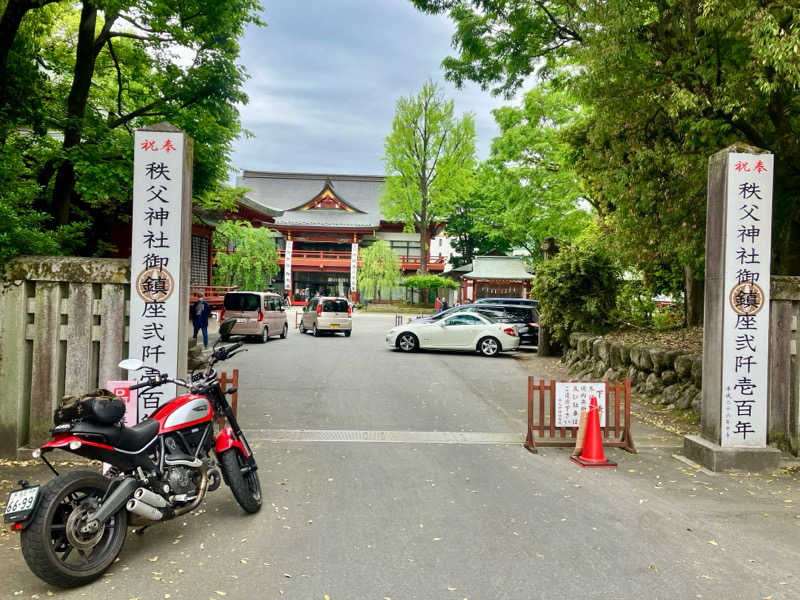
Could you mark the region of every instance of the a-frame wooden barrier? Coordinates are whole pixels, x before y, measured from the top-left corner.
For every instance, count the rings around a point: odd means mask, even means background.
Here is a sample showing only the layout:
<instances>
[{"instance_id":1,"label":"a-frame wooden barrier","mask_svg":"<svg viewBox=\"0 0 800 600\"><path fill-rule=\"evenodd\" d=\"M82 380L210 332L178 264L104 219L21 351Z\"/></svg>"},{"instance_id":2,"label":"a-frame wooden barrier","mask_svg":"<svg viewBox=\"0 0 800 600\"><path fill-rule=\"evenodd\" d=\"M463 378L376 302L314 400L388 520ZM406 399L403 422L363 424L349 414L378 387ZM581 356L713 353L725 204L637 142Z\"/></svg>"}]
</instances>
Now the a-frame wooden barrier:
<instances>
[{"instance_id":1,"label":"a-frame wooden barrier","mask_svg":"<svg viewBox=\"0 0 800 600\"><path fill-rule=\"evenodd\" d=\"M525 447L535 454L539 446L574 447L578 427L556 427L556 381L552 380L548 383L544 380L536 381L532 375L528 379L528 421ZM631 431L630 394L630 379L626 378L624 382L618 381L613 383L605 382L607 415L606 426L601 427L604 447L620 447L632 453L636 453Z\"/></svg>"}]
</instances>

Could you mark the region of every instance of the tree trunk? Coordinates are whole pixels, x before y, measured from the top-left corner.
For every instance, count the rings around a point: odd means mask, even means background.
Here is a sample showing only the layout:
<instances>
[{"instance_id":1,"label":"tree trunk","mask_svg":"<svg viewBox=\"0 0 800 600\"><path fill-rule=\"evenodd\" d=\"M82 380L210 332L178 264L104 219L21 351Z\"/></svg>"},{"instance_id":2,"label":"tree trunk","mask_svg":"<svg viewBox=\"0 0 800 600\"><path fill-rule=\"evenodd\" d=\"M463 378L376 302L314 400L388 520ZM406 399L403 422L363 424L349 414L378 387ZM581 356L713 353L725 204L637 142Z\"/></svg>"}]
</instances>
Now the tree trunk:
<instances>
[{"instance_id":1,"label":"tree trunk","mask_svg":"<svg viewBox=\"0 0 800 600\"><path fill-rule=\"evenodd\" d=\"M427 258L428 254L427 241L427 227L423 226L420 226L420 266L418 270L418 274L427 274Z\"/></svg>"},{"instance_id":2,"label":"tree trunk","mask_svg":"<svg viewBox=\"0 0 800 600\"><path fill-rule=\"evenodd\" d=\"M537 352L538 356L553 356L554 352L554 348L551 339L549 328L540 323L539 332L539 338ZM544 260L548 260L554 256L559 252L559 247L554 238L547 237L543 239L542 248L543 256Z\"/></svg>"},{"instance_id":3,"label":"tree trunk","mask_svg":"<svg viewBox=\"0 0 800 600\"><path fill-rule=\"evenodd\" d=\"M0 109L8 103L9 99L7 93L9 86L9 76L7 68L8 56L23 18L31 7L26 0L9 0L0 20Z\"/></svg>"},{"instance_id":4,"label":"tree trunk","mask_svg":"<svg viewBox=\"0 0 800 600\"><path fill-rule=\"evenodd\" d=\"M83 126L83 121L95 65L95 51L94 47L97 9L90 1L84 1L79 27L76 60L72 85L67 101L67 126L65 127L62 147L66 152L80 144ZM58 170L54 187L52 201L52 210L57 226L69 223L71 204L75 181L74 165L68 158L63 161Z\"/></svg>"},{"instance_id":5,"label":"tree trunk","mask_svg":"<svg viewBox=\"0 0 800 600\"><path fill-rule=\"evenodd\" d=\"M686 315L686 324L690 327L702 324L703 320L704 294L704 280L695 278L694 271L691 267L686 266L684 269L684 276Z\"/></svg>"}]
</instances>

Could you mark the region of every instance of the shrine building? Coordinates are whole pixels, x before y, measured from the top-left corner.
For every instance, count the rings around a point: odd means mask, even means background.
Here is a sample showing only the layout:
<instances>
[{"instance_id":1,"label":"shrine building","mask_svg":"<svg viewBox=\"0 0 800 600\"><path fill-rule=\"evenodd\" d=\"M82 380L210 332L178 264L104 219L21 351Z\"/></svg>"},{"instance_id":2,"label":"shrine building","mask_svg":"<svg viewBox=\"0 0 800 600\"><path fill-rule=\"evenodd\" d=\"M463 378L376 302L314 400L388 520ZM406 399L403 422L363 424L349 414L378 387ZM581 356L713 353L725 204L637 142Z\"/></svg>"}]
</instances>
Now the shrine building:
<instances>
[{"instance_id":1,"label":"shrine building","mask_svg":"<svg viewBox=\"0 0 800 600\"><path fill-rule=\"evenodd\" d=\"M415 273L420 267L421 254L418 233L406 233L402 223L387 221L380 210L379 201L384 180L382 176L308 174L252 171L245 171L237 179L237 186L249 189L236 214L227 217L247 220L258 226L265 226L276 232L276 244L279 250L279 280L273 287L278 288L281 281L293 304L305 304L314 294L343 296L358 299L358 292L355 282L359 265L358 250L379 240L384 240L394 249L400 259L404 276ZM441 232L442 224L433 232L440 235L428 236L427 270L432 273L442 273L451 253L449 241ZM397 288L389 292L390 299L406 299L411 290Z\"/></svg>"}]
</instances>

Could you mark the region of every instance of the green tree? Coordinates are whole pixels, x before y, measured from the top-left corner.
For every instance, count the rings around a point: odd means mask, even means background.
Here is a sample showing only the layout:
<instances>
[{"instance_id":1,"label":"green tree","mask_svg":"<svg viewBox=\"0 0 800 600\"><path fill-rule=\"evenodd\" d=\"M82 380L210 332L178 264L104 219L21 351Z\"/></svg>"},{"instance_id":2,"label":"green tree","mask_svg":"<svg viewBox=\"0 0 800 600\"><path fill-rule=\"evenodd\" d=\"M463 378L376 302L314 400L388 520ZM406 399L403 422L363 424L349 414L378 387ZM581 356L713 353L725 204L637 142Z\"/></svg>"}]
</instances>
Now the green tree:
<instances>
[{"instance_id":1,"label":"green tree","mask_svg":"<svg viewBox=\"0 0 800 600\"><path fill-rule=\"evenodd\" d=\"M176 3L163 0L131 0L103 4L87 0L80 3L10 0L1 8L0 27L9 50L0 49L0 145L22 130L33 139L24 157L26 168L12 185L24 187L26 178L35 181L34 208L50 218L42 223L54 230L71 224L90 228L92 234L84 236L84 253L97 253L108 247L106 235L130 212L132 129L165 119L182 128L196 140L193 181L195 195L215 188L228 177L231 142L242 133L237 106L247 100L241 89L246 73L236 62L239 53L238 40L247 24L260 24L256 0L237 0L225 3L201 0Z\"/></svg>"},{"instance_id":2,"label":"green tree","mask_svg":"<svg viewBox=\"0 0 800 600\"><path fill-rule=\"evenodd\" d=\"M505 253L511 249L511 244L503 232L496 228L483 227L483 222L488 212L486 199L481 193L483 189L480 183L468 194L458 198L453 201L446 219L446 234L451 237L451 244L458 254L451 257L450 262L456 267L471 263L475 257L494 251ZM477 182L482 182L486 176L482 165L477 168L473 179Z\"/></svg>"},{"instance_id":3,"label":"green tree","mask_svg":"<svg viewBox=\"0 0 800 600\"><path fill-rule=\"evenodd\" d=\"M381 209L386 218L403 222L409 231L418 231L420 238L420 273L427 273L428 238L443 221L455 200L468 194L473 184L471 174L475 159L475 129L472 115L466 114L460 119L455 119L453 101L445 100L436 84L429 80L418 95L398 99L391 132L385 142L385 157L386 181L381 198Z\"/></svg>"},{"instance_id":4,"label":"green tree","mask_svg":"<svg viewBox=\"0 0 800 600\"><path fill-rule=\"evenodd\" d=\"M366 297L376 297L380 299L382 289L396 287L402 273L402 268L399 258L386 241L379 240L369 246L360 249L360 255L361 265L358 270L358 289Z\"/></svg>"},{"instance_id":5,"label":"green tree","mask_svg":"<svg viewBox=\"0 0 800 600\"><path fill-rule=\"evenodd\" d=\"M615 307L620 274L616 261L608 253L602 240L595 231L589 230L586 235L548 260L541 262L538 266L535 278L532 283L531 296L540 300L540 323L547 326L552 336L563 346L567 341L569 334L574 331L603 332L614 323Z\"/></svg>"},{"instance_id":6,"label":"green tree","mask_svg":"<svg viewBox=\"0 0 800 600\"><path fill-rule=\"evenodd\" d=\"M612 239L624 256L645 271L650 264L678 264L683 274L691 323L696 320L701 299L707 157L715 151L738 141L774 151L776 157L773 230L773 273L800 273L800 71L800 14L795 2L784 0L730 0L668 2L616 0L580 4L551 0L414 0L419 7L430 12L449 11L458 23L454 43L461 56L445 60L447 77L457 82L475 80L500 92L514 92L532 72L570 86L585 111L569 140L576 153L575 164L589 195L600 208Z\"/></svg>"},{"instance_id":7,"label":"green tree","mask_svg":"<svg viewBox=\"0 0 800 600\"><path fill-rule=\"evenodd\" d=\"M247 221L223 221L214 232L214 246L217 251L216 258L216 267L213 272L215 285L237 286L243 290L259 291L266 290L279 270L278 255L272 231L266 228L255 228Z\"/></svg>"},{"instance_id":8,"label":"green tree","mask_svg":"<svg viewBox=\"0 0 800 600\"><path fill-rule=\"evenodd\" d=\"M432 274L426 273L404 277L401 282L402 286L414 289L421 290L458 289L460 284L456 281Z\"/></svg>"},{"instance_id":9,"label":"green tree","mask_svg":"<svg viewBox=\"0 0 800 600\"><path fill-rule=\"evenodd\" d=\"M563 137L565 131L579 116L580 108L569 94L546 85L540 85L527 92L520 107L508 106L493 111L501 134L493 140L490 156L481 172L477 193L482 199L483 216L479 221L481 229L487 233L498 232L514 246L525 248L537 263L541 258L541 244L546 237L553 237L562 246L575 239L591 222L590 210L592 198L586 195L573 166L573 152Z\"/></svg>"}]
</instances>

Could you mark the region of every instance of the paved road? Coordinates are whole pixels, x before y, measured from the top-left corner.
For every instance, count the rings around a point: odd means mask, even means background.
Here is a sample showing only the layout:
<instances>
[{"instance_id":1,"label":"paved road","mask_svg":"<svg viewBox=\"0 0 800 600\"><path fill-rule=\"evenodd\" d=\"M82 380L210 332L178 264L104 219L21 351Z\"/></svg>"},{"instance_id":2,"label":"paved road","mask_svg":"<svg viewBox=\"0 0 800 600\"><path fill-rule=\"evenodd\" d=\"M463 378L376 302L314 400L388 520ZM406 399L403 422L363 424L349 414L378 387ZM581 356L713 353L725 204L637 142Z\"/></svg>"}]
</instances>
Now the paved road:
<instances>
[{"instance_id":1,"label":"paved road","mask_svg":"<svg viewBox=\"0 0 800 600\"><path fill-rule=\"evenodd\" d=\"M58 597L160 598L428 599L620 598L624 599L727 598L798 598L800 492L796 475L737 476L706 474L671 457L675 447L645 448L637 455L606 451L621 464L617 470L581 470L567 460L568 451L550 449L534 456L520 446L525 420L525 379L537 360L522 361L509 355L490 360L476 355L436 353L400 354L385 347L384 334L393 322L393 315L356 315L353 337L313 337L292 329L288 338L258 345L231 361L240 371L240 419L255 447L266 502L261 513L246 517L225 488L213 493L197 513L129 537L118 562L105 578L88 589L56 593ZM49 589L27 572L12 535L0 539L0 591L10 597L45 597Z\"/></svg>"}]
</instances>

